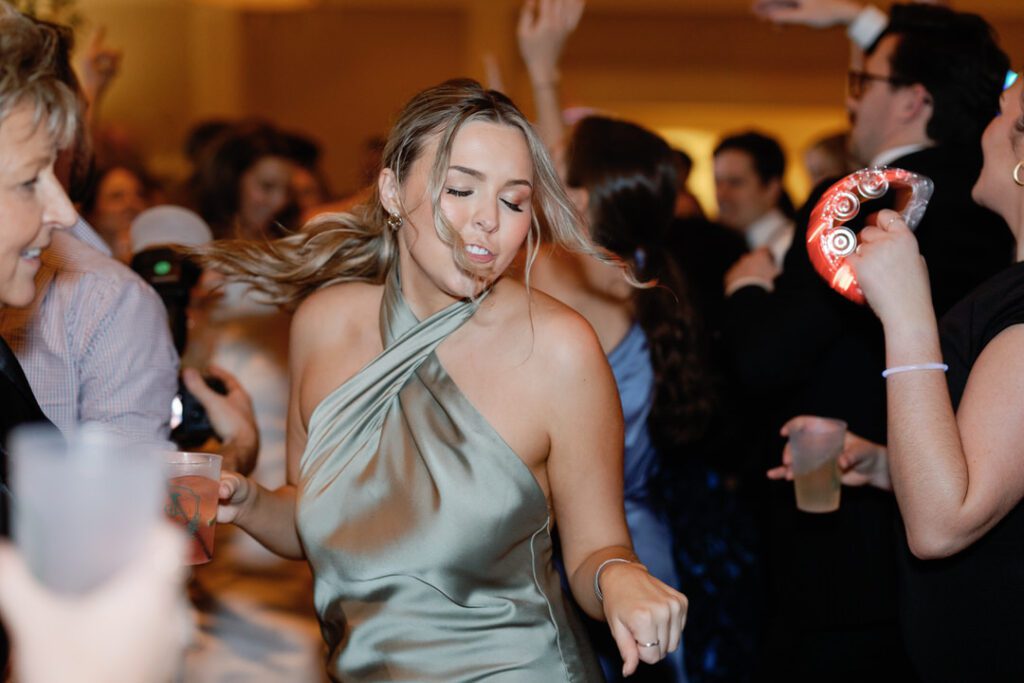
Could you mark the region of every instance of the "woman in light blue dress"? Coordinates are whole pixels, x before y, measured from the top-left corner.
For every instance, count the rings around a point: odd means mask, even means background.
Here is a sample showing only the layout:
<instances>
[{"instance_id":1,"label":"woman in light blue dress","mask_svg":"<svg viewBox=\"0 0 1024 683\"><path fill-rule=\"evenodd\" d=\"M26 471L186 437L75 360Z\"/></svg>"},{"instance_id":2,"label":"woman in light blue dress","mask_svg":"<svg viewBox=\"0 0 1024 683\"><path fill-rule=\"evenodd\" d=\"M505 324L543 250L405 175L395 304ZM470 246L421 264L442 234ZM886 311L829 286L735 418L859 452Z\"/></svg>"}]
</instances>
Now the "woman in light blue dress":
<instances>
[{"instance_id":1,"label":"woman in light blue dress","mask_svg":"<svg viewBox=\"0 0 1024 683\"><path fill-rule=\"evenodd\" d=\"M566 153L565 181L569 195L587 220L593 241L629 263L642 280L657 280L658 286L642 290L622 285L609 266L556 248L545 249L534 268L531 283L577 310L594 327L614 374L624 415L624 499L627 522L636 554L652 574L678 590L680 583L674 560L672 534L657 492L662 457L670 457L702 432L709 412L708 394L698 350L697 335L679 271L669 253L660 246L672 224L676 177L671 148L660 137L634 124L602 117L587 117L572 130ZM613 644L595 629L591 629L608 680L619 680L621 666ZM646 671L655 680L686 681L681 647L660 664L661 671Z\"/></svg>"},{"instance_id":2,"label":"woman in light blue dress","mask_svg":"<svg viewBox=\"0 0 1024 683\"><path fill-rule=\"evenodd\" d=\"M658 286L638 290L621 281L606 264L580 258L554 245L543 251L528 281L581 313L593 327L613 369L625 420L624 457L624 506L634 550L653 575L678 589L679 575L674 562L672 537L665 514L656 501L661 461L700 437L710 416L710 391L698 350L698 336L680 272L666 247L668 231L672 229L677 179L673 153L667 142L653 133L630 123L595 116L584 119L568 134L560 102L560 54L583 14L584 0L524 0L517 27L520 52L532 85L538 130L557 163L568 194L586 221L593 242L628 262L641 280L657 280ZM639 669L643 679L686 681L682 646L657 666ZM621 671L614 645L596 629L590 628L607 680L620 680Z\"/></svg>"}]
</instances>

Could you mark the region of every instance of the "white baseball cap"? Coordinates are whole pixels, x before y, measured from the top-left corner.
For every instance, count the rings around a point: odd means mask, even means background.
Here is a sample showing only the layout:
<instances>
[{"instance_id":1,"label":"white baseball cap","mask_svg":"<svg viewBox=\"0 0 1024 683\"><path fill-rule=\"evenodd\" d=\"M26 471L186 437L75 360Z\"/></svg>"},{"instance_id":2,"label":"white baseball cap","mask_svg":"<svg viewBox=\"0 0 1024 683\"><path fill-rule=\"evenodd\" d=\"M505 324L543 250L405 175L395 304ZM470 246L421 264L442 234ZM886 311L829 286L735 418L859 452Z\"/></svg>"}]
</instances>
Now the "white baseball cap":
<instances>
[{"instance_id":1,"label":"white baseball cap","mask_svg":"<svg viewBox=\"0 0 1024 683\"><path fill-rule=\"evenodd\" d=\"M183 207L171 205L161 205L144 210L133 221L130 228L131 245L133 255L156 246L198 246L213 240L212 232L206 222L196 213Z\"/></svg>"}]
</instances>

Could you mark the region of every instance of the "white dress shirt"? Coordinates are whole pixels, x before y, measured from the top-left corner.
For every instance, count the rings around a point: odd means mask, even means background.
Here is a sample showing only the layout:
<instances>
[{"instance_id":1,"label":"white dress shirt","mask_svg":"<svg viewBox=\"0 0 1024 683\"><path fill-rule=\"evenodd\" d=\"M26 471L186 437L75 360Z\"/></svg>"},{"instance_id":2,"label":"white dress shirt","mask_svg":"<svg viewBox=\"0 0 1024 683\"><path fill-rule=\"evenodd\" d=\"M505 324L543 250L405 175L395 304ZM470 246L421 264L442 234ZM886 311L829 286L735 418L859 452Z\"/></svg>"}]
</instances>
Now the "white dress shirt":
<instances>
[{"instance_id":1,"label":"white dress shirt","mask_svg":"<svg viewBox=\"0 0 1024 683\"><path fill-rule=\"evenodd\" d=\"M871 166L874 167L888 165L901 158L933 146L931 143L915 143L913 144L903 145L885 150L876 155L872 161Z\"/></svg>"},{"instance_id":2,"label":"white dress shirt","mask_svg":"<svg viewBox=\"0 0 1024 683\"><path fill-rule=\"evenodd\" d=\"M772 209L751 224L745 233L748 248L752 251L762 248L767 248L780 270L785 256L793 240L795 229L794 223L778 209Z\"/></svg>"}]
</instances>

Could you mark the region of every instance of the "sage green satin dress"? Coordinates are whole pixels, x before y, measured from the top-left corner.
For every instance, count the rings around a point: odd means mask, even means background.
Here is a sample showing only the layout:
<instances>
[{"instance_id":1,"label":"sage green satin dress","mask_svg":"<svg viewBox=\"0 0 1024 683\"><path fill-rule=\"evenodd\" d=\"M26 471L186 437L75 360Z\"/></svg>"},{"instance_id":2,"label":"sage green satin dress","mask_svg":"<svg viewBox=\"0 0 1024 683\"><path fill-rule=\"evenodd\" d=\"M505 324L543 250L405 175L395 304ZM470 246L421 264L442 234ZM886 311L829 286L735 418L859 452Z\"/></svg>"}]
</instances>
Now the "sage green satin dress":
<instances>
[{"instance_id":1,"label":"sage green satin dress","mask_svg":"<svg viewBox=\"0 0 1024 683\"><path fill-rule=\"evenodd\" d=\"M387 279L379 320L385 351L320 403L310 417L306 450L301 459L297 515L298 529L315 577L315 605L329 650L328 671L336 681L514 681L519 682L602 681L600 670L576 619L564 598L552 563L551 520L546 498L527 466L466 399L438 361L434 349L476 311L473 302L458 302L420 322L403 300L396 272Z\"/></svg>"}]
</instances>

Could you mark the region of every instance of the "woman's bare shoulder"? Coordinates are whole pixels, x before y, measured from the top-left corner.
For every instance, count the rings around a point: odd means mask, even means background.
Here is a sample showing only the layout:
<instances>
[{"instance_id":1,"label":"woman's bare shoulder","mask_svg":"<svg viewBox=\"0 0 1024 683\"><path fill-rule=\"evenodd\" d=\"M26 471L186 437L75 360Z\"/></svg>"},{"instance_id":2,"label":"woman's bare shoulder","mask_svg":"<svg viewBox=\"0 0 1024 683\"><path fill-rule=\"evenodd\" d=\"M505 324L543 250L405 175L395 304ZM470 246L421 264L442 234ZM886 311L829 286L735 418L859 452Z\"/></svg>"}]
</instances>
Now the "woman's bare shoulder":
<instances>
[{"instance_id":1,"label":"woman's bare shoulder","mask_svg":"<svg viewBox=\"0 0 1024 683\"><path fill-rule=\"evenodd\" d=\"M516 377L530 388L521 395L533 406L534 418L552 435L587 423L588 415L614 416L617 399L613 376L596 334L586 319L574 310L552 297L535 289L528 292L523 288L522 296L513 298L520 307L513 310L514 320L507 321L510 330L515 330L519 340L517 350L509 356L515 368Z\"/></svg>"},{"instance_id":2,"label":"woman's bare shoulder","mask_svg":"<svg viewBox=\"0 0 1024 683\"><path fill-rule=\"evenodd\" d=\"M527 334L536 359L543 366L557 372L586 370L596 364L605 364L605 359L595 332L585 318L570 307L536 288L527 288L520 282L510 282L507 291L508 299L515 302L511 310L509 324Z\"/></svg>"},{"instance_id":3,"label":"woman's bare shoulder","mask_svg":"<svg viewBox=\"0 0 1024 683\"><path fill-rule=\"evenodd\" d=\"M292 352L314 349L325 342L332 343L343 342L360 334L369 325L376 326L383 287L376 284L353 282L333 285L320 289L303 300L296 310L292 319L291 330Z\"/></svg>"}]
</instances>

